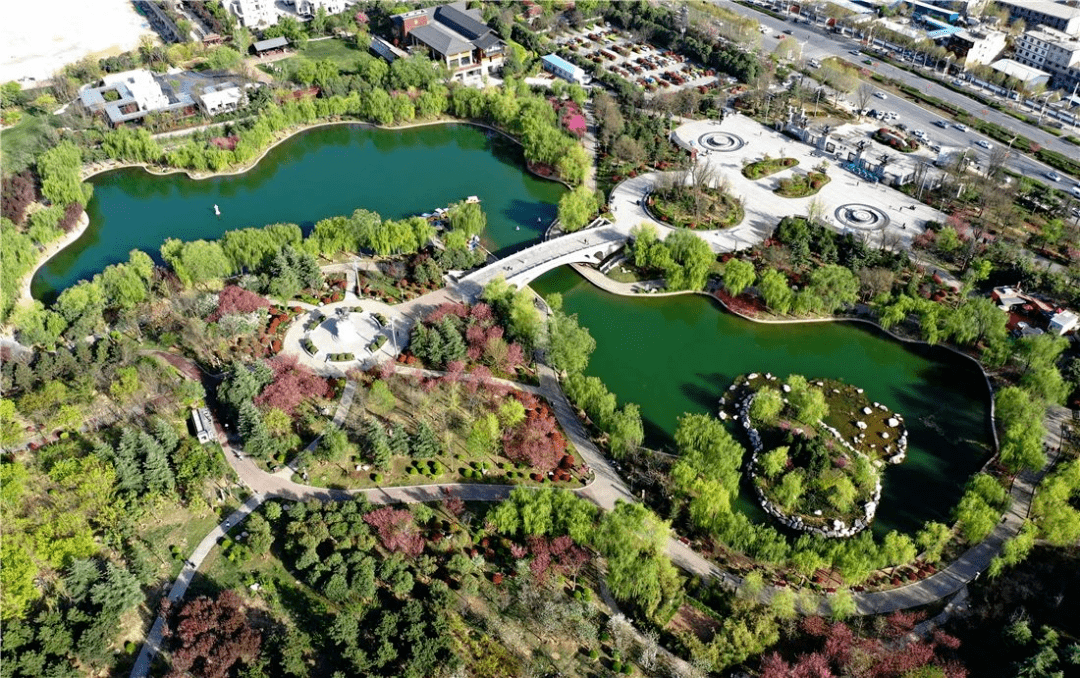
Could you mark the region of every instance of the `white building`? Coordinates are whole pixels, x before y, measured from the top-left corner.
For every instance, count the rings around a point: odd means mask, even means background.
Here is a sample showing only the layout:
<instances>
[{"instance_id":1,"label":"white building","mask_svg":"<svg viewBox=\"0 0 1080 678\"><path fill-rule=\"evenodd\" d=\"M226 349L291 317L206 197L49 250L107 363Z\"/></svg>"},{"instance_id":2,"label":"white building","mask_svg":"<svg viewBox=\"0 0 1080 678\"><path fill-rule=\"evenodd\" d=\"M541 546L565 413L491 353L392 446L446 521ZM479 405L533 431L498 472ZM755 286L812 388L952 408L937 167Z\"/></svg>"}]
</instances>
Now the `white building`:
<instances>
[{"instance_id":1,"label":"white building","mask_svg":"<svg viewBox=\"0 0 1080 678\"><path fill-rule=\"evenodd\" d=\"M243 89L231 83L224 83L223 85L205 88L203 92L196 97L200 105L206 114L211 116L227 112L235 111L246 103L246 95Z\"/></svg>"},{"instance_id":2,"label":"white building","mask_svg":"<svg viewBox=\"0 0 1080 678\"><path fill-rule=\"evenodd\" d=\"M991 65L993 69L1018 80L1026 87L1030 88L1035 87L1041 84L1047 84L1050 78L1050 74L1036 68L1022 64L1014 60L1005 58L1007 59L1000 59Z\"/></svg>"},{"instance_id":3,"label":"white building","mask_svg":"<svg viewBox=\"0 0 1080 678\"><path fill-rule=\"evenodd\" d=\"M1045 26L1059 30L1071 35L1080 34L1080 7L1070 6L1061 3L1048 0L996 0L997 3L1009 11L1012 19L1023 19L1029 28L1039 25Z\"/></svg>"},{"instance_id":4,"label":"white building","mask_svg":"<svg viewBox=\"0 0 1080 678\"><path fill-rule=\"evenodd\" d=\"M296 0L295 5L296 9L296 13L302 17L314 17L320 8L324 9L327 14L337 14L343 12L350 3L345 0ZM287 2L286 4L292 4Z\"/></svg>"},{"instance_id":5,"label":"white building","mask_svg":"<svg viewBox=\"0 0 1080 678\"><path fill-rule=\"evenodd\" d=\"M554 54L549 54L541 58L543 69L563 79L573 83L583 84L585 80L585 73L583 69L569 62Z\"/></svg>"},{"instance_id":6,"label":"white building","mask_svg":"<svg viewBox=\"0 0 1080 678\"><path fill-rule=\"evenodd\" d=\"M965 30L949 37L949 49L960 58L964 58L967 68L990 63L999 56L1006 46L1006 34L1002 31L983 29L976 30Z\"/></svg>"},{"instance_id":7,"label":"white building","mask_svg":"<svg viewBox=\"0 0 1080 678\"><path fill-rule=\"evenodd\" d=\"M150 71L140 69L120 73L106 74L102 79L104 88L114 88L120 85L126 88L130 95L138 104L140 109L150 111L167 107L169 103L168 97L163 91L160 85L155 79Z\"/></svg>"},{"instance_id":8,"label":"white building","mask_svg":"<svg viewBox=\"0 0 1080 678\"><path fill-rule=\"evenodd\" d=\"M226 6L237 18L241 25L248 28L263 28L277 23L278 16L272 0L234 0Z\"/></svg>"},{"instance_id":9,"label":"white building","mask_svg":"<svg viewBox=\"0 0 1080 678\"><path fill-rule=\"evenodd\" d=\"M1050 319L1048 327L1048 332L1058 335L1063 335L1077 328L1080 324L1080 317L1075 313L1067 309L1056 314Z\"/></svg>"},{"instance_id":10,"label":"white building","mask_svg":"<svg viewBox=\"0 0 1080 678\"><path fill-rule=\"evenodd\" d=\"M1046 71L1051 75L1053 88L1069 91L1080 81L1080 38L1054 29L1042 28L1026 32L1017 38L1015 44L1015 59L1021 63Z\"/></svg>"}]
</instances>

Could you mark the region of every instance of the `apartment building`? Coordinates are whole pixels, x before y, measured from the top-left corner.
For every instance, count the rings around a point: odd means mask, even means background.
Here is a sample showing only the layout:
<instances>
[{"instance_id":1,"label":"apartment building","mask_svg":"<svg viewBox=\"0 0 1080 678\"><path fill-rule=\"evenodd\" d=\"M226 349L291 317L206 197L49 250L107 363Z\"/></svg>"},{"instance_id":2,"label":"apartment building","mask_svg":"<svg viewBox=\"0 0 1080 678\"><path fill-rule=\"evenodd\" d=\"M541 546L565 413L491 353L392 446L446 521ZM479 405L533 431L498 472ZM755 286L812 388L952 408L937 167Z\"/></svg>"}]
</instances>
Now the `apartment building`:
<instances>
[{"instance_id":1,"label":"apartment building","mask_svg":"<svg viewBox=\"0 0 1080 678\"><path fill-rule=\"evenodd\" d=\"M1035 30L1030 30L1017 37L1014 46L1015 60L1023 64L1037 68L1050 74L1051 78L1050 87L1070 91L1080 82L1080 38L1057 30L1043 27Z\"/></svg>"},{"instance_id":2,"label":"apartment building","mask_svg":"<svg viewBox=\"0 0 1080 678\"><path fill-rule=\"evenodd\" d=\"M1039 25L1055 29L1071 35L1077 35L1080 31L1080 7L1072 6L1049 0L997 0L997 4L1008 10L1012 19L1023 19L1029 29Z\"/></svg>"}]
</instances>

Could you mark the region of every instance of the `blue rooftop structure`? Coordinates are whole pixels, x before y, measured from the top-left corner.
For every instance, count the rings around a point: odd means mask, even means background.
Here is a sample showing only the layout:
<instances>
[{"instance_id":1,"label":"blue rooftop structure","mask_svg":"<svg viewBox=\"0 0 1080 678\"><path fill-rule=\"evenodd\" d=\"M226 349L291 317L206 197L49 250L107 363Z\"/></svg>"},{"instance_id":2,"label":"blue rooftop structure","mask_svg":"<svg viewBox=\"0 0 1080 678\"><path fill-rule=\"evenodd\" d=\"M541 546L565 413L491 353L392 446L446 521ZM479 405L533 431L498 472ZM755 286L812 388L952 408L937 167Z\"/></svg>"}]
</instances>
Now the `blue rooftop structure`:
<instances>
[{"instance_id":1,"label":"blue rooftop structure","mask_svg":"<svg viewBox=\"0 0 1080 678\"><path fill-rule=\"evenodd\" d=\"M581 82L584 78L584 71L579 67L554 54L550 54L542 57L543 68L559 77L572 82Z\"/></svg>"},{"instance_id":2,"label":"blue rooftop structure","mask_svg":"<svg viewBox=\"0 0 1080 678\"><path fill-rule=\"evenodd\" d=\"M908 0L908 4L912 6L914 16L926 19L932 18L950 24L959 20L959 13L955 11L915 0Z\"/></svg>"}]
</instances>

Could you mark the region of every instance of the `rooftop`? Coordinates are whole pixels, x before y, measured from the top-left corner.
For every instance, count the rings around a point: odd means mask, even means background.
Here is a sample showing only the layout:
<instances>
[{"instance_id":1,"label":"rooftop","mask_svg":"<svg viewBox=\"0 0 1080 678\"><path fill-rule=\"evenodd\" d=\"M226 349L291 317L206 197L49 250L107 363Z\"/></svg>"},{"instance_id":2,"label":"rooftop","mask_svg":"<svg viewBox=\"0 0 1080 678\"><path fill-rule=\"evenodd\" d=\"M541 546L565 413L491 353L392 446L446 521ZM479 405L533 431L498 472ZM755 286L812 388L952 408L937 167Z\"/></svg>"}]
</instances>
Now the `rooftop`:
<instances>
[{"instance_id":1,"label":"rooftop","mask_svg":"<svg viewBox=\"0 0 1080 678\"><path fill-rule=\"evenodd\" d=\"M574 73L580 68L553 53L542 57L543 61L550 64L555 67L568 73Z\"/></svg>"},{"instance_id":2,"label":"rooftop","mask_svg":"<svg viewBox=\"0 0 1080 678\"><path fill-rule=\"evenodd\" d=\"M1028 82L1041 78L1050 78L1049 73L1020 63L1011 59L1000 59L992 64L992 68L1007 75L1018 79L1024 82Z\"/></svg>"},{"instance_id":3,"label":"rooftop","mask_svg":"<svg viewBox=\"0 0 1080 678\"><path fill-rule=\"evenodd\" d=\"M288 39L284 37L277 37L259 41L253 43L254 49L258 52L287 47L289 43Z\"/></svg>"},{"instance_id":4,"label":"rooftop","mask_svg":"<svg viewBox=\"0 0 1080 678\"><path fill-rule=\"evenodd\" d=\"M471 51L473 47L472 42L467 42L456 35L451 31L430 24L424 26L420 26L412 29L409 34L415 37L428 46L441 54L448 56Z\"/></svg>"},{"instance_id":5,"label":"rooftop","mask_svg":"<svg viewBox=\"0 0 1080 678\"><path fill-rule=\"evenodd\" d=\"M1057 18L1066 19L1080 16L1080 8L1076 7L1072 7L1059 3L1048 0L998 0L1002 5L1021 7L1030 11L1037 12Z\"/></svg>"}]
</instances>

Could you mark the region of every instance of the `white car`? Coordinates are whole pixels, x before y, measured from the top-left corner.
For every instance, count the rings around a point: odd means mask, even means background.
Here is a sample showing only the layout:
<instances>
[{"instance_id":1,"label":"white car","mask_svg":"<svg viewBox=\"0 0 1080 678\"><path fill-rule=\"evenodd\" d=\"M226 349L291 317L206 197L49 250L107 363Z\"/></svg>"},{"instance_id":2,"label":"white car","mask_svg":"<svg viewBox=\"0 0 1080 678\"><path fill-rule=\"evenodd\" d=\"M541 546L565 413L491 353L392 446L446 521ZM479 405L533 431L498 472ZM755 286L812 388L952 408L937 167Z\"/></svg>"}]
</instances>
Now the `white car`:
<instances>
[{"instance_id":1,"label":"white car","mask_svg":"<svg viewBox=\"0 0 1080 678\"><path fill-rule=\"evenodd\" d=\"M920 130L914 130L912 133L913 136L921 140L921 139L925 139L927 135L924 131Z\"/></svg>"},{"instance_id":2,"label":"white car","mask_svg":"<svg viewBox=\"0 0 1080 678\"><path fill-rule=\"evenodd\" d=\"M1053 171L1051 171L1046 174L1046 177L1052 181L1057 182L1061 180L1061 176Z\"/></svg>"},{"instance_id":3,"label":"white car","mask_svg":"<svg viewBox=\"0 0 1080 678\"><path fill-rule=\"evenodd\" d=\"M962 124L958 123L954 125L955 129L956 129L962 132L967 132L968 130L967 126Z\"/></svg>"},{"instance_id":4,"label":"white car","mask_svg":"<svg viewBox=\"0 0 1080 678\"><path fill-rule=\"evenodd\" d=\"M985 149L991 149L991 144L985 140L980 139L975 141L975 144Z\"/></svg>"},{"instance_id":5,"label":"white car","mask_svg":"<svg viewBox=\"0 0 1080 678\"><path fill-rule=\"evenodd\" d=\"M875 97L883 100L887 99L887 95L883 92L879 91L875 91L873 96L875 96Z\"/></svg>"}]
</instances>

